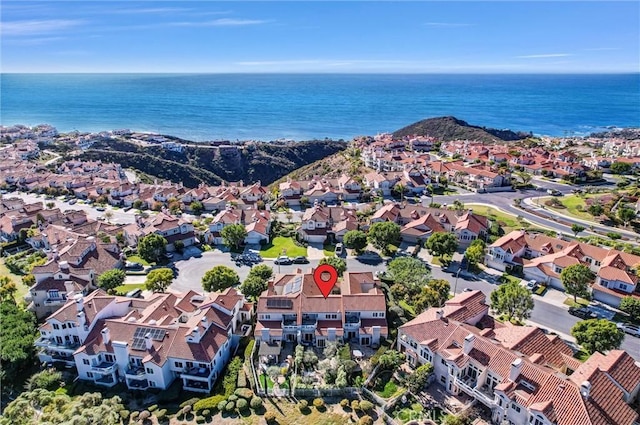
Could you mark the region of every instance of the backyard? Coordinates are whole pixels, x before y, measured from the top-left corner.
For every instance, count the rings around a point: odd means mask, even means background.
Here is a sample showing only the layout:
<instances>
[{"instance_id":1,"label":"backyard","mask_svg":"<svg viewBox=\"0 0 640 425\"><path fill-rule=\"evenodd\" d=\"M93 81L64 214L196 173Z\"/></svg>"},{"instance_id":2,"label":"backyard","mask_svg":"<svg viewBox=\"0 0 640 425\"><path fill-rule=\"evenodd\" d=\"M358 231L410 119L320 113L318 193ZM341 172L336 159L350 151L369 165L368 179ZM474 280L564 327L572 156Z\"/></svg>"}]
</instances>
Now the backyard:
<instances>
[{"instance_id":1,"label":"backyard","mask_svg":"<svg viewBox=\"0 0 640 425\"><path fill-rule=\"evenodd\" d=\"M288 237L277 236L269 243L261 247L260 252L263 258L276 258L282 255L285 255L290 257L303 256L307 256L307 251L306 247L296 245L293 239Z\"/></svg>"},{"instance_id":2,"label":"backyard","mask_svg":"<svg viewBox=\"0 0 640 425\"><path fill-rule=\"evenodd\" d=\"M15 298L19 305L24 298L24 297L28 292L29 288L22 283L22 277L18 275L14 274L7 268L5 264L4 259L0 259L0 276L6 276L10 278L16 284L17 290Z\"/></svg>"}]
</instances>

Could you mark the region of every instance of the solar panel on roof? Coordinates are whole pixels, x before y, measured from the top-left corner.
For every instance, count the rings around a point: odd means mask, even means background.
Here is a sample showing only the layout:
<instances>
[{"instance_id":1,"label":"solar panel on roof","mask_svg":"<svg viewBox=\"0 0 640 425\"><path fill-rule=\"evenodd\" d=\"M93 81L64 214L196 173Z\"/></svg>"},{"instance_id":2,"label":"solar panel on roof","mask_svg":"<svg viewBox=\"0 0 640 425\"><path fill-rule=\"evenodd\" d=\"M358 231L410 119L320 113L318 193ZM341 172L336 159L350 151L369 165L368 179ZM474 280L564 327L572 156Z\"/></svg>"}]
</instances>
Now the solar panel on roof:
<instances>
[{"instance_id":1,"label":"solar panel on roof","mask_svg":"<svg viewBox=\"0 0 640 425\"><path fill-rule=\"evenodd\" d=\"M287 299L269 298L271 299L267 299L267 308L284 309L292 309L293 305L292 300Z\"/></svg>"},{"instance_id":2,"label":"solar panel on roof","mask_svg":"<svg viewBox=\"0 0 640 425\"><path fill-rule=\"evenodd\" d=\"M133 339L132 348L134 350L143 350L147 347L146 346L144 338L135 338Z\"/></svg>"}]
</instances>

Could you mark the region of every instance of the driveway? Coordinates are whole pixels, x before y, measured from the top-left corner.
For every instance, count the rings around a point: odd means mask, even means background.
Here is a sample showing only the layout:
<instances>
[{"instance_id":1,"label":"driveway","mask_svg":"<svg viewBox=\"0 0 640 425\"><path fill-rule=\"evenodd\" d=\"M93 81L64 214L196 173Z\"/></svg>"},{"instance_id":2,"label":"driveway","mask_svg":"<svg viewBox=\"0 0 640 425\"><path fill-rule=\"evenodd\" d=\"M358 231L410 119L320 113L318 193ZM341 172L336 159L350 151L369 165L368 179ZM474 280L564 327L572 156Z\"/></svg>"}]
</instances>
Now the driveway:
<instances>
[{"instance_id":1,"label":"driveway","mask_svg":"<svg viewBox=\"0 0 640 425\"><path fill-rule=\"evenodd\" d=\"M324 256L323 245L319 243L310 243L307 248L307 258L310 260L319 260L323 258L324 258Z\"/></svg>"}]
</instances>

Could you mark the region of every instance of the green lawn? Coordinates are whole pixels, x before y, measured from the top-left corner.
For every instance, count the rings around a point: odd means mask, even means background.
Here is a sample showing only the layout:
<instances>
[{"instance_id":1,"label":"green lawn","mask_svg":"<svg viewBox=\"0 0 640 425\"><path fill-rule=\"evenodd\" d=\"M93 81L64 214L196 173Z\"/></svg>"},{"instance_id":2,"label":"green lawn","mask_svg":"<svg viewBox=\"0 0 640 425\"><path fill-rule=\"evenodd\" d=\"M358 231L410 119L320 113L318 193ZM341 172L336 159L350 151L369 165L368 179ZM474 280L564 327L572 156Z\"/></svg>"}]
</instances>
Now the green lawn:
<instances>
[{"instance_id":1,"label":"green lawn","mask_svg":"<svg viewBox=\"0 0 640 425\"><path fill-rule=\"evenodd\" d=\"M17 292L16 293L15 298L18 304L21 305L25 295L28 293L28 287L22 283L22 276L17 275L12 273L6 266L4 262L4 259L0 259L0 276L6 276L12 279L15 284L17 288Z\"/></svg>"},{"instance_id":2,"label":"green lawn","mask_svg":"<svg viewBox=\"0 0 640 425\"><path fill-rule=\"evenodd\" d=\"M137 255L129 255L131 256L127 256L126 261L139 263L143 265L143 266L147 266L152 265L146 261L141 257Z\"/></svg>"},{"instance_id":3,"label":"green lawn","mask_svg":"<svg viewBox=\"0 0 640 425\"><path fill-rule=\"evenodd\" d=\"M265 258L277 258L278 256L285 255L290 257L303 256L307 256L307 248L295 245L294 240L290 238L278 236L273 239L269 244L262 246L260 254Z\"/></svg>"},{"instance_id":4,"label":"green lawn","mask_svg":"<svg viewBox=\"0 0 640 425\"><path fill-rule=\"evenodd\" d=\"M587 194L583 197L576 195L571 195L560 197L559 200L566 208L557 208L545 206L545 207L558 212L562 214L589 221L593 221L594 217L586 211L588 207L586 203L586 198L595 198L603 196L603 194ZM540 205L544 205L545 201L549 200L552 197L544 197L539 199ZM536 199L536 203L538 203L537 198ZM584 211L580 211L581 208Z\"/></svg>"},{"instance_id":5,"label":"green lawn","mask_svg":"<svg viewBox=\"0 0 640 425\"><path fill-rule=\"evenodd\" d=\"M498 222L503 228L506 234L507 233L515 229L518 229L522 227L522 224L517 220L516 216L502 212L497 209L483 205L471 204L465 204L465 206L472 209L474 213L482 215Z\"/></svg>"},{"instance_id":6,"label":"green lawn","mask_svg":"<svg viewBox=\"0 0 640 425\"><path fill-rule=\"evenodd\" d=\"M588 306L589 305L589 301L581 298L579 297L577 298L577 302L574 302L573 297L568 297L563 303L571 307L575 307L579 308L581 307Z\"/></svg>"},{"instance_id":7,"label":"green lawn","mask_svg":"<svg viewBox=\"0 0 640 425\"><path fill-rule=\"evenodd\" d=\"M129 292L130 291L137 289L145 290L145 286L144 282L139 284L126 284L119 286L115 288L117 294L123 295Z\"/></svg>"},{"instance_id":8,"label":"green lawn","mask_svg":"<svg viewBox=\"0 0 640 425\"><path fill-rule=\"evenodd\" d=\"M393 381L389 380L385 385L382 391L375 391L379 396L386 399L390 398L395 395L398 390L397 386Z\"/></svg>"}]
</instances>

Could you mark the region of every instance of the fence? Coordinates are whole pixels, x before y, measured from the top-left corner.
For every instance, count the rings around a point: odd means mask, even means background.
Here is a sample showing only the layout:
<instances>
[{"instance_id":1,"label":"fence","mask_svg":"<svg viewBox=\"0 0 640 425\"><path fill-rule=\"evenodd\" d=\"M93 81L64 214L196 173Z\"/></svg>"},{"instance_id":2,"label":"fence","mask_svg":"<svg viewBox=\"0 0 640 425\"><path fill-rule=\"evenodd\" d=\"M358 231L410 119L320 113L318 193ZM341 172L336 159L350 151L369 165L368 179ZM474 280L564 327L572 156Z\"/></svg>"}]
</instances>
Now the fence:
<instances>
[{"instance_id":1,"label":"fence","mask_svg":"<svg viewBox=\"0 0 640 425\"><path fill-rule=\"evenodd\" d=\"M359 389L354 387L347 387L343 388L312 389L295 388L294 393L295 397L303 397L307 398L314 397L336 397L359 396Z\"/></svg>"}]
</instances>

